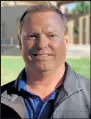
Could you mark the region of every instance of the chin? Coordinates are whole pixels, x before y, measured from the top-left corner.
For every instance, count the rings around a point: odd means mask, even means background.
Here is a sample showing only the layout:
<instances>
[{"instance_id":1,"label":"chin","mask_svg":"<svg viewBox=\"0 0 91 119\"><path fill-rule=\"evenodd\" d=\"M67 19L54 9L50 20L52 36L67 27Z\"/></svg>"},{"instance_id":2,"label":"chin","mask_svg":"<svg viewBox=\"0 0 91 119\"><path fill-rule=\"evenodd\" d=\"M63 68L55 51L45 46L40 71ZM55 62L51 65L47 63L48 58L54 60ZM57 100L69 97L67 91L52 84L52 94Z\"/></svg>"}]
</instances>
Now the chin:
<instances>
[{"instance_id":1,"label":"chin","mask_svg":"<svg viewBox=\"0 0 91 119\"><path fill-rule=\"evenodd\" d=\"M38 72L48 72L53 70L55 66L54 65L44 64L40 65L38 63L35 67Z\"/></svg>"},{"instance_id":2,"label":"chin","mask_svg":"<svg viewBox=\"0 0 91 119\"><path fill-rule=\"evenodd\" d=\"M45 72L51 70L51 68L47 67L36 67L37 70L43 72Z\"/></svg>"}]
</instances>

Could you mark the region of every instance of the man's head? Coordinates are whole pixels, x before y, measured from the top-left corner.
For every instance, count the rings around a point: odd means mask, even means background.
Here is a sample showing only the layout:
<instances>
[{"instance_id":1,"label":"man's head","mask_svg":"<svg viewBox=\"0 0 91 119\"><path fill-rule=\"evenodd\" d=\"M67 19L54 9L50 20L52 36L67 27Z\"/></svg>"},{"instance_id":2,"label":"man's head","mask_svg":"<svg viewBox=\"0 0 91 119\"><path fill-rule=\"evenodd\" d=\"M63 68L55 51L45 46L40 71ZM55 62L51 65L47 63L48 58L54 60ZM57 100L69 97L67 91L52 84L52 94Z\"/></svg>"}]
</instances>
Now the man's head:
<instances>
[{"instance_id":1,"label":"man's head","mask_svg":"<svg viewBox=\"0 0 91 119\"><path fill-rule=\"evenodd\" d=\"M26 66L31 68L32 70L39 71L47 71L56 69L58 66L63 65L64 61L65 63L66 54L66 50L68 41L67 36L67 30L66 19L60 10L49 4L44 4L46 5L38 5L32 6L25 11L20 20L20 24L19 29L18 36L20 48L25 62Z\"/></svg>"}]
</instances>

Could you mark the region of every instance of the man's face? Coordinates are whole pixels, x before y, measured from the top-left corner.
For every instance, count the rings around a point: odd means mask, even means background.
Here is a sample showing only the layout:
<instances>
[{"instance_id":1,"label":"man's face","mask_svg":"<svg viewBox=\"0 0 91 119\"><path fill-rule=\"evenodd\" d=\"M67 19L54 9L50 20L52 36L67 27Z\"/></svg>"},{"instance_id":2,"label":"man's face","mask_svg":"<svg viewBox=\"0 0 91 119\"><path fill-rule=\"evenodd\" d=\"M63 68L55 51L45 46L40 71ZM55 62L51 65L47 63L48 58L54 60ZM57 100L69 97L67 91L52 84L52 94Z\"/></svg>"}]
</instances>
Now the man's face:
<instances>
[{"instance_id":1,"label":"man's face","mask_svg":"<svg viewBox=\"0 0 91 119\"><path fill-rule=\"evenodd\" d=\"M22 29L21 38L21 51L23 58L25 62L26 67L30 67L33 71L37 71L42 72L54 70L61 65L63 65L65 61L66 55L66 51L68 40L67 38L66 40L66 35L64 34L64 30L63 21L62 21L60 16L55 12L51 11L48 11L44 12L40 12L32 13L31 17L30 18L30 14L27 14L24 20L24 24Z\"/></svg>"}]
</instances>

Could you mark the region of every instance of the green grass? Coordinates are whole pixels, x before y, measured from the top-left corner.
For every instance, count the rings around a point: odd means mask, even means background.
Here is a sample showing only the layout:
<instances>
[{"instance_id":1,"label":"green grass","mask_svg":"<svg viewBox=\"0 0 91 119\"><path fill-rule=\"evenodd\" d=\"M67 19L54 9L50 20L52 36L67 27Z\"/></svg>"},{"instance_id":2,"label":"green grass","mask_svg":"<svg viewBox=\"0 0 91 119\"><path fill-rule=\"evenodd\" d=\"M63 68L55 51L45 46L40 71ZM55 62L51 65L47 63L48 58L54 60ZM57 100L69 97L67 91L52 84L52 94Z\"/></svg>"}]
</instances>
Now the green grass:
<instances>
[{"instance_id":1,"label":"green grass","mask_svg":"<svg viewBox=\"0 0 91 119\"><path fill-rule=\"evenodd\" d=\"M1 59L1 85L5 84L11 81L16 79L19 73L22 69L24 67L24 63L22 57L16 57L12 56L14 57L6 56L2 56ZM67 61L75 71L86 77L88 77L90 80L90 59L88 58L74 58L76 59L71 58L67 58Z\"/></svg>"}]
</instances>

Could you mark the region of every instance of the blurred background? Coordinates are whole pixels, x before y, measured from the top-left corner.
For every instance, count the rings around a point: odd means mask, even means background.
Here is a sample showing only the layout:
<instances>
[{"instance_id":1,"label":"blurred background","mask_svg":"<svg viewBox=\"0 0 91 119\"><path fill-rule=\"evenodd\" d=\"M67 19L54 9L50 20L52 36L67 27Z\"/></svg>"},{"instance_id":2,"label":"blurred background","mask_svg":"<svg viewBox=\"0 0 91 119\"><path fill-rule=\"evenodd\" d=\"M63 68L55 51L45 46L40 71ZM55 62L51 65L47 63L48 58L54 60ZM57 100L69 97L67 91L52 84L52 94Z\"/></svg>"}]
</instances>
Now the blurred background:
<instances>
[{"instance_id":1,"label":"blurred background","mask_svg":"<svg viewBox=\"0 0 91 119\"><path fill-rule=\"evenodd\" d=\"M90 1L1 1L1 85L2 85L15 79L16 79L19 73L22 69L24 67L24 63L21 56L18 43L17 34L17 29L19 21L20 18L24 11L31 5L43 3L50 2L54 5L58 7L66 17L67 19L68 31L70 44L69 45L67 53L67 61L75 70L77 72L81 74L90 79L90 43L91 39L90 28L90 21L91 17L90 8Z\"/></svg>"}]
</instances>

